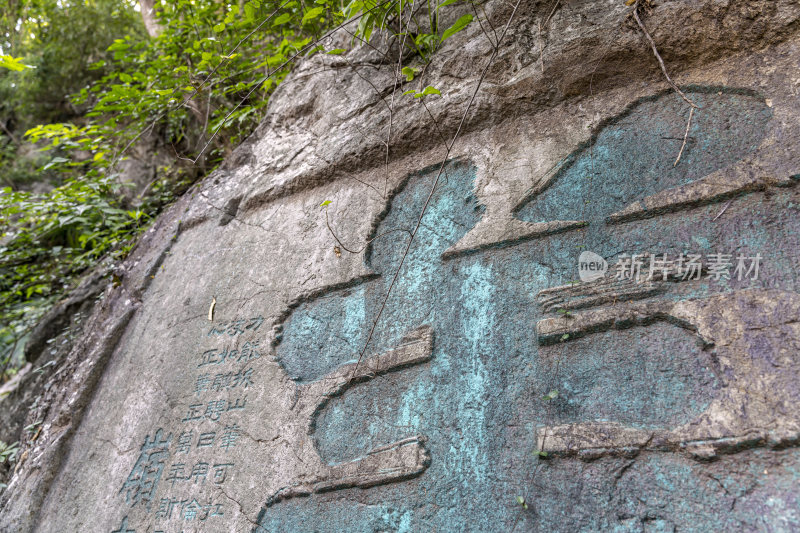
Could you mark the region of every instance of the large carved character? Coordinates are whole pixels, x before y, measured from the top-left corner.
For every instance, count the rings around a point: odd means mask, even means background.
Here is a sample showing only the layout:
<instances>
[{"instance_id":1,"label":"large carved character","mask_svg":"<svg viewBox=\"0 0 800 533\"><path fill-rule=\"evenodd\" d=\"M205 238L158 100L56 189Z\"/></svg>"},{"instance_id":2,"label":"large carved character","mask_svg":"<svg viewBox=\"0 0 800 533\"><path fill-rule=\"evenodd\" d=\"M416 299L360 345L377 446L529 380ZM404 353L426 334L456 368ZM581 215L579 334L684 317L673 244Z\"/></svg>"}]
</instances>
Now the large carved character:
<instances>
[{"instance_id":1,"label":"large carved character","mask_svg":"<svg viewBox=\"0 0 800 533\"><path fill-rule=\"evenodd\" d=\"M797 293L777 290L752 289L698 299L673 301L665 297L614 304L539 321L536 329L542 344L583 337L614 329L645 327L657 321L668 321L696 335L718 364L717 372L722 382L717 395L703 412L686 423L673 428L648 430L608 421L591 421L538 428L537 447L548 453L575 455L590 459L609 454L631 454L643 449L684 452L700 460L710 459L721 453L730 453L757 446L783 447L800 443L800 412L792 407L799 400L794 382L800 371L800 297ZM592 289L585 287L586 294L592 294ZM609 284L597 283L594 288Z\"/></svg>"},{"instance_id":2,"label":"large carved character","mask_svg":"<svg viewBox=\"0 0 800 533\"><path fill-rule=\"evenodd\" d=\"M643 449L685 451L700 460L758 445L778 447L796 443L800 437L800 417L784 407L798 400L785 378L787 372L795 377L800 370L795 356L800 339L797 328L799 295L791 292L753 289L706 297L680 300L693 291L676 279L634 283L612 282L613 272L595 283L549 288L538 294L544 313L552 313L536 325L542 346L617 329L648 326L663 320L677 325L673 333L697 336L704 348L696 351L710 353L718 364L719 392L707 408L692 420L673 428L645 429L607 420L589 421L538 428L537 446L548 453L576 454L584 458L630 453ZM588 146L569 157L565 167L533 191L518 208L518 215L536 226L559 226L563 231L586 227L584 241L589 249L606 247L615 239L613 226L729 199L772 186L793 185L794 178L760 173L751 167L746 156L758 150L771 112L756 95L747 92L706 90L693 95L701 104L700 119L693 124L686 154L679 165L669 164L681 137L675 135L681 102L673 95L638 102L598 133ZM665 250L625 250L626 242L613 242L616 248L629 253L681 252L692 244L675 239L664 243ZM773 352L774 366L755 363L765 350ZM564 315L551 316L559 308ZM539 351L546 358L548 348Z\"/></svg>"},{"instance_id":3,"label":"large carved character","mask_svg":"<svg viewBox=\"0 0 800 533\"><path fill-rule=\"evenodd\" d=\"M468 164L449 165L432 200L427 222L455 210L460 211L446 221L437 220L436 232L424 227L416 236L420 246L411 251L396 282L396 294L383 306L383 299L392 280L409 232L399 222L417 211L424 190L432 184L430 171L412 174L393 193L387 211L380 215L374 225L373 236L381 235L367 248L364 267L370 272L339 287L331 287L299 297L279 320L273 342L276 357L296 386L295 399L291 402L292 417L301 420L291 442L300 442L303 449L311 450L312 470L320 472L307 479L293 481L269 499L268 506L290 497L351 487L364 488L406 479L419 475L428 467L430 460L423 435L406 435L393 442L382 443L354 460L337 462L326 461L316 450L317 418L332 398L344 395L352 387L386 373L403 370L427 362L433 351L435 318L423 311L433 295L431 288L442 273L438 265L429 264L431 248L437 257L476 222L480 209L469 188ZM453 205L453 194L461 196L461 206ZM380 327L369 335L381 311Z\"/></svg>"},{"instance_id":4,"label":"large carved character","mask_svg":"<svg viewBox=\"0 0 800 533\"><path fill-rule=\"evenodd\" d=\"M588 285L582 297L557 287L568 269L574 271L579 251L562 243L580 243L608 257L637 251L619 236L642 223L642 233L659 227L659 218L673 212L718 203L766 187L791 184L790 178L751 172L746 158L760 147L771 112L762 98L750 93L713 88L692 95L700 104L681 164L673 168L685 124L679 97L669 94L646 99L602 127L591 143L568 156L558 173L532 190L516 211L522 230L512 241L482 241L483 254L458 245L481 228L481 208L471 192L475 171L465 164L450 165L433 198L413 247L383 309L383 302L408 234L396 231L376 240L365 255L368 275L299 299L280 321L275 354L297 387L290 409L303 411L297 439L314 449L313 458L325 475L292 481L270 500L339 488L372 486L420 475L417 482L432 504L445 505L451 489L443 488L442 476L451 476L458 486L469 487L470 501L481 501L477 494L491 495L496 485L489 475L504 455L509 424L526 423L514 410L524 403L535 418L530 398L546 392L547 340L571 334L569 341L556 345L563 351L562 370L569 372L569 355L581 335L621 334L619 326L651 329L666 321L676 325L671 335L703 338L707 344L703 357L713 353L737 378L720 382L713 398L685 421L648 430L612 418L596 421L586 409L575 423L550 423L536 417L538 429L525 437L533 447L538 439L544 450L593 456L605 453L626 453L643 448L690 451L697 457L737 449L749 442L783 445L793 442L791 416L758 433L751 432L756 416L727 426L737 402L731 393L754 368L743 364L751 347L782 337L797 339L791 317L797 301L794 293L753 291L737 294L706 287L707 295L689 298L688 284L665 282L595 291ZM374 227L373 236L413 226L436 174L435 170L412 175L397 191ZM786 314L771 317L759 338L741 337L735 349L719 341L732 338L719 322L722 310L764 305L770 299L782 302ZM660 357L675 375L695 354L688 348L674 361ZM412 349L399 358L380 359L373 354L392 354L410 332ZM355 380L364 384L347 388L367 337L371 339ZM779 389L783 379L769 369L755 377ZM668 251L684 249L680 235L665 232L667 245ZM388 454L372 462L370 449L410 452L401 457ZM568 318L559 315L550 298L563 308L578 302ZM725 316L726 328L736 328L736 311ZM539 310L525 295L542 292ZM774 396L777 403L792 395L786 388ZM604 321L592 322L591 315L600 311L608 315ZM630 395L647 395L645 388L631 388ZM763 413L778 404L757 403ZM382 316L372 335L371 328L380 309ZM589 196L598 204L585 210ZM636 157L648 153L644 167ZM592 193L591 182L604 184ZM584 172L593 166L591 180Z\"/></svg>"}]
</instances>

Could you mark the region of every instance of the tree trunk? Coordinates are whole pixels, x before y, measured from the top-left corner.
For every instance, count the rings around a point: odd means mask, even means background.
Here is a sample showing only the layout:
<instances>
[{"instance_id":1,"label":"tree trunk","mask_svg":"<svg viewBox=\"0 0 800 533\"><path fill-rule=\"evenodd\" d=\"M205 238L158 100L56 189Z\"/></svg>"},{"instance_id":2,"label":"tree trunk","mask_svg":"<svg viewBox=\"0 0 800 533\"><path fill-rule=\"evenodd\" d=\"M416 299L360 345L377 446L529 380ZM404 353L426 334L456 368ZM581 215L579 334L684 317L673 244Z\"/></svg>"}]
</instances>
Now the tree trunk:
<instances>
[{"instance_id":1,"label":"tree trunk","mask_svg":"<svg viewBox=\"0 0 800 533\"><path fill-rule=\"evenodd\" d=\"M156 15L155 0L140 0L140 4L141 12L144 24L148 33L152 37L156 37L163 31L163 27L157 22Z\"/></svg>"}]
</instances>

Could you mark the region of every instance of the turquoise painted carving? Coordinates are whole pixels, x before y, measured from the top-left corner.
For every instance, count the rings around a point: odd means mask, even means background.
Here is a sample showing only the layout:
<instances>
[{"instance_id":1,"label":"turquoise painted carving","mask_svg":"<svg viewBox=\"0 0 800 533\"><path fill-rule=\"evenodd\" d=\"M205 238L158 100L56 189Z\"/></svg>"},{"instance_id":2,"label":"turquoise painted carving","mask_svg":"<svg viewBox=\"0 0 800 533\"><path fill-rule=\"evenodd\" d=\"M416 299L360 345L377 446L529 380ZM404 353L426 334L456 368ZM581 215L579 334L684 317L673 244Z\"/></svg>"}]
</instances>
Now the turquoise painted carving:
<instances>
[{"instance_id":1,"label":"turquoise painted carving","mask_svg":"<svg viewBox=\"0 0 800 533\"><path fill-rule=\"evenodd\" d=\"M526 530L635 530L679 524L689 530L719 530L751 513L770 514L747 498L731 511L728 496L746 483L743 478L722 479L725 489L709 488L707 475L724 478L726 455L710 465L697 460L749 449L752 472L769 463L771 453L784 453L782 471L771 475L775 486L763 489L760 498L774 498L776 507L796 505L800 457L795 453L794 415L763 417L800 399L800 392L775 367L797 376L800 333L793 324L800 318L796 273L800 219L793 189L775 189L768 194L746 194L764 189L758 177L710 183L757 151L772 113L757 94L716 89L695 89L692 97L700 105L681 164L672 168L686 122L679 98L667 93L639 102L601 128L591 143L572 153L552 179L521 203L516 216L535 224L561 220L586 221L588 226L529 238L467 255L442 255L477 225L483 211L472 190L476 170L466 162L449 163L367 348L367 357L396 349L410 332L432 332L431 354L358 376L366 382L333 391L315 411L309 430L322 461L332 465L351 464L377 447L423 436L430 462L406 475L370 483L371 489L329 492L308 498L272 499L258 518L261 531L509 531L521 520ZM275 349L278 359L298 386L313 386L342 368L353 370L405 248L406 232L393 232L373 242L364 257L374 274L300 299L285 315ZM684 251L762 254L765 262L759 280L702 280L684 283L662 280L634 287L586 286L583 294L562 290L555 306L551 290L577 279L577 256L587 248L611 261L622 253L679 253ZM372 234L414 227L437 170L427 169L410 176L395 193ZM747 320L745 331L734 334L738 317L754 306L765 311ZM736 389L767 386L773 399L762 401ZM754 408L741 425L725 425L736 416L728 407ZM701 438L729 430L736 434L722 446ZM538 447L552 452L551 460L537 463L531 452ZM523 513L514 500L524 494L535 510ZM725 218L710 223L727 199L734 199ZM772 432L750 432L752 424L771 423ZM778 209L795 213L775 224ZM600 297L604 287L625 301ZM541 399L553 388L560 392L556 400ZM574 453L591 462L559 457ZM356 483L324 489L359 487Z\"/></svg>"}]
</instances>

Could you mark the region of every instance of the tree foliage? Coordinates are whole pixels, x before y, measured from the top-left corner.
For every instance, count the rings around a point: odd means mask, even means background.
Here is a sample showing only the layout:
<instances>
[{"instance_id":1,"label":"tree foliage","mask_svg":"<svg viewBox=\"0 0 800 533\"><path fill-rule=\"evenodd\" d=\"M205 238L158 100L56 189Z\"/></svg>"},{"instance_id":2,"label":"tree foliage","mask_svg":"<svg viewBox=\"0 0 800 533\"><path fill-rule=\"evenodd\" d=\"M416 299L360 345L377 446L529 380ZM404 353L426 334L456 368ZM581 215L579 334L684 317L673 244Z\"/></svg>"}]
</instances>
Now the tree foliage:
<instances>
[{"instance_id":1,"label":"tree foliage","mask_svg":"<svg viewBox=\"0 0 800 533\"><path fill-rule=\"evenodd\" d=\"M81 114L82 110L73 106L68 97L99 78L103 73L87 70L88 64L111 57L107 49L116 37L128 34L140 39L144 36L139 14L135 11L136 3L132 0L10 0L0 9L0 54L7 54L18 58L22 64L31 66L23 72L0 72L0 110L8 128L20 130L39 123L72 119Z\"/></svg>"},{"instance_id":2,"label":"tree foliage","mask_svg":"<svg viewBox=\"0 0 800 533\"><path fill-rule=\"evenodd\" d=\"M99 262L112 262L124 257L138 232L145 228L161 208L198 176L210 170L259 123L272 92L288 73L295 59L317 53L342 54L342 49L324 50L318 38L350 17L359 20L353 42L370 39L375 31L386 30L426 62L444 40L465 27L473 18L465 15L448 28L439 29L439 9L457 0L415 5L399 0L352 0L347 6L332 0L197 0L155 1L147 33L134 0L11 0L0 15L0 79L0 175L4 181L0 194L0 357L0 368L12 369L21 362L20 344L43 312L67 291L83 271ZM130 147L146 141L175 155L173 164L160 168L152 182L138 195L125 194L126 180L120 177L120 165ZM440 93L433 86L415 93L417 97Z\"/></svg>"}]
</instances>

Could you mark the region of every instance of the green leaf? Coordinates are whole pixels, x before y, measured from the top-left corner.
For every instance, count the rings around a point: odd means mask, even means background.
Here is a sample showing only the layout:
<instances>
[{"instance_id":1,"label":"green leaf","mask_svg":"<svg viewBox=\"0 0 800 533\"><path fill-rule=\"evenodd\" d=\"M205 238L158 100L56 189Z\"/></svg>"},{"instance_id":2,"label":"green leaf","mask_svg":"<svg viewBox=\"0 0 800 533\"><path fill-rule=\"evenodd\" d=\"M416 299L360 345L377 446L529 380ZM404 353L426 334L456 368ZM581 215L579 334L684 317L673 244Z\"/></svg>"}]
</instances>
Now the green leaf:
<instances>
[{"instance_id":1,"label":"green leaf","mask_svg":"<svg viewBox=\"0 0 800 533\"><path fill-rule=\"evenodd\" d=\"M131 46L122 39L116 39L114 43L108 47L107 51L123 51L128 49Z\"/></svg>"},{"instance_id":2,"label":"green leaf","mask_svg":"<svg viewBox=\"0 0 800 533\"><path fill-rule=\"evenodd\" d=\"M548 452L540 450L536 450L532 453L536 456L544 458L548 457Z\"/></svg>"},{"instance_id":3,"label":"green leaf","mask_svg":"<svg viewBox=\"0 0 800 533\"><path fill-rule=\"evenodd\" d=\"M214 32L218 33L224 31L226 27L225 22L214 25L212 28Z\"/></svg>"},{"instance_id":4,"label":"green leaf","mask_svg":"<svg viewBox=\"0 0 800 533\"><path fill-rule=\"evenodd\" d=\"M434 94L441 95L441 92L437 89L431 86L428 86L420 92L417 92L414 96L414 98L422 98L422 97Z\"/></svg>"},{"instance_id":5,"label":"green leaf","mask_svg":"<svg viewBox=\"0 0 800 533\"><path fill-rule=\"evenodd\" d=\"M456 33L462 30L473 21L474 16L470 14L466 14L459 18L453 25L446 29L442 36L441 41L443 42Z\"/></svg>"},{"instance_id":6,"label":"green leaf","mask_svg":"<svg viewBox=\"0 0 800 533\"><path fill-rule=\"evenodd\" d=\"M437 9L439 9L443 7L445 7L458 1L460 0L444 0L446 1L442 3L437 6Z\"/></svg>"},{"instance_id":7,"label":"green leaf","mask_svg":"<svg viewBox=\"0 0 800 533\"><path fill-rule=\"evenodd\" d=\"M13 71L21 71L27 68L36 68L22 63L22 58L15 58L9 55L0 55L0 66Z\"/></svg>"},{"instance_id":8,"label":"green leaf","mask_svg":"<svg viewBox=\"0 0 800 533\"><path fill-rule=\"evenodd\" d=\"M36 427L42 424L41 420L38 421L33 423L23 428L25 432L30 432L34 431Z\"/></svg>"},{"instance_id":9,"label":"green leaf","mask_svg":"<svg viewBox=\"0 0 800 533\"><path fill-rule=\"evenodd\" d=\"M563 342L569 339L570 337L570 335L568 334L563 334L560 339L561 342Z\"/></svg>"},{"instance_id":10,"label":"green leaf","mask_svg":"<svg viewBox=\"0 0 800 533\"><path fill-rule=\"evenodd\" d=\"M346 52L346 50L341 48L336 48L338 49L334 49L327 52L326 53L330 55L340 55L345 52Z\"/></svg>"},{"instance_id":11,"label":"green leaf","mask_svg":"<svg viewBox=\"0 0 800 533\"><path fill-rule=\"evenodd\" d=\"M413 81L414 78L418 70L418 69L406 66L402 68L401 73L406 76L406 81L411 82L409 81Z\"/></svg>"},{"instance_id":12,"label":"green leaf","mask_svg":"<svg viewBox=\"0 0 800 533\"><path fill-rule=\"evenodd\" d=\"M555 390L555 389L550 391L547 395L543 396L543 400L548 401L552 400L557 398L559 394L558 390Z\"/></svg>"},{"instance_id":13,"label":"green leaf","mask_svg":"<svg viewBox=\"0 0 800 533\"><path fill-rule=\"evenodd\" d=\"M291 15L288 13L284 13L275 19L272 24L273 27L281 25L286 23L291 19Z\"/></svg>"},{"instance_id":14,"label":"green leaf","mask_svg":"<svg viewBox=\"0 0 800 533\"><path fill-rule=\"evenodd\" d=\"M129 74L122 72L124 73L120 73L119 77L122 82L126 83L130 83L133 79Z\"/></svg>"},{"instance_id":15,"label":"green leaf","mask_svg":"<svg viewBox=\"0 0 800 533\"><path fill-rule=\"evenodd\" d=\"M224 20L225 25L226 24L232 24L235 20L235 16L239 14L239 6L237 5L232 5L229 11Z\"/></svg>"},{"instance_id":16,"label":"green leaf","mask_svg":"<svg viewBox=\"0 0 800 533\"><path fill-rule=\"evenodd\" d=\"M321 207L324 207L332 203L330 200L327 200L320 204Z\"/></svg>"},{"instance_id":17,"label":"green leaf","mask_svg":"<svg viewBox=\"0 0 800 533\"><path fill-rule=\"evenodd\" d=\"M351 18L357 13L363 10L365 4L360 0L353 0L344 10L345 18Z\"/></svg>"},{"instance_id":18,"label":"green leaf","mask_svg":"<svg viewBox=\"0 0 800 533\"><path fill-rule=\"evenodd\" d=\"M324 12L324 7L316 7L307 11L303 17L301 23L305 23L308 21L312 20L320 15Z\"/></svg>"},{"instance_id":19,"label":"green leaf","mask_svg":"<svg viewBox=\"0 0 800 533\"><path fill-rule=\"evenodd\" d=\"M435 48L436 40L436 34L427 34L423 33L416 36L415 41L418 48L429 51Z\"/></svg>"},{"instance_id":20,"label":"green leaf","mask_svg":"<svg viewBox=\"0 0 800 533\"><path fill-rule=\"evenodd\" d=\"M69 162L69 159L68 159L61 157L54 157L50 162L43 167L43 170L46 170L58 164L63 163Z\"/></svg>"}]
</instances>

